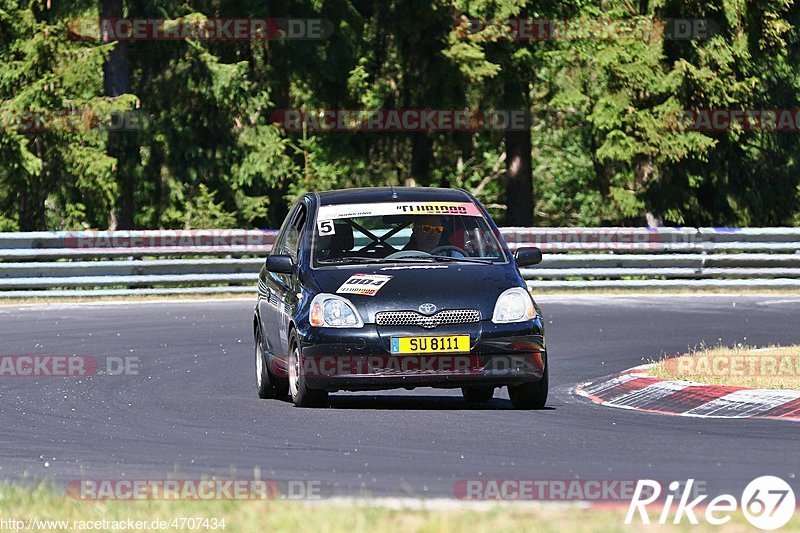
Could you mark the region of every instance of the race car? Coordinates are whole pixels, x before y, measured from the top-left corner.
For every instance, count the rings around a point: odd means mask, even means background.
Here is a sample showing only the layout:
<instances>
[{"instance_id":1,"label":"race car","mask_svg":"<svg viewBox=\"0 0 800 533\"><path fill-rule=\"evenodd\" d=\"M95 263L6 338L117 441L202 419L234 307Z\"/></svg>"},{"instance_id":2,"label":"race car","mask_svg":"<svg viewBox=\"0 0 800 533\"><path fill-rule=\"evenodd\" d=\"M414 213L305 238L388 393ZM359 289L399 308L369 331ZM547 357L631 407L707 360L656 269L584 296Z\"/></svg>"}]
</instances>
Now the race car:
<instances>
[{"instance_id":1,"label":"race car","mask_svg":"<svg viewBox=\"0 0 800 533\"><path fill-rule=\"evenodd\" d=\"M327 406L329 393L337 391L366 391L415 387L460 388L467 402L486 402L492 399L496 388L506 386L513 406L520 409L544 408L548 392L548 363L542 317L518 269L541 262L540 249L521 247L512 254L487 211L474 196L465 190L416 187L378 187L307 193L293 204L260 273L253 321L256 379L259 398L286 399L288 394L297 407Z\"/></svg>"}]
</instances>

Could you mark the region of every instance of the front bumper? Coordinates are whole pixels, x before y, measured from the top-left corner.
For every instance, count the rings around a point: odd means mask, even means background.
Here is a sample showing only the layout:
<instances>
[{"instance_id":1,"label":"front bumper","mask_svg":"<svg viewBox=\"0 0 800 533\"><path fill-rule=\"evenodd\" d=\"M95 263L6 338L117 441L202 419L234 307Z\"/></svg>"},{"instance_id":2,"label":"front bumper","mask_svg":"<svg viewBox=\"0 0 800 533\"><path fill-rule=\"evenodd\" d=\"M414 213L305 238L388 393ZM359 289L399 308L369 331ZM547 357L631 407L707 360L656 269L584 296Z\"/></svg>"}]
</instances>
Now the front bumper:
<instances>
[{"instance_id":1,"label":"front bumper","mask_svg":"<svg viewBox=\"0 0 800 533\"><path fill-rule=\"evenodd\" d=\"M356 391L422 387L453 388L475 386L505 386L538 381L542 377L547 360L544 334L540 318L531 321L513 324L495 324L488 320L472 324L442 326L431 329L416 327L391 327L369 324L357 329L313 328L299 331L301 358L305 380L309 387L331 391L344 390ZM469 334L471 341L470 354L438 354L392 355L390 349L391 338L405 336L440 336Z\"/></svg>"}]
</instances>

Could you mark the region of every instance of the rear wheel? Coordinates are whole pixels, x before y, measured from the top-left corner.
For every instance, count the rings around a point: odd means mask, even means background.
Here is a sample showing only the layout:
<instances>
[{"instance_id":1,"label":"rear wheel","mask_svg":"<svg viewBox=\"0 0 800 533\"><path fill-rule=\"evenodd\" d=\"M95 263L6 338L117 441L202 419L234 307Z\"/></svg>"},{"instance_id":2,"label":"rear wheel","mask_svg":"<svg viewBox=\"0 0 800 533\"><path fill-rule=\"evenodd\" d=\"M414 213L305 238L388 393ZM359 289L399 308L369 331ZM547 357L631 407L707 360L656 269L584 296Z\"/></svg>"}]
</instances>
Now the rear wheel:
<instances>
[{"instance_id":1,"label":"rear wheel","mask_svg":"<svg viewBox=\"0 0 800 533\"><path fill-rule=\"evenodd\" d=\"M283 399L287 397L289 385L287 380L281 380L272 375L269 370L264 352L260 333L257 332L255 339L255 362L258 396L263 399Z\"/></svg>"},{"instance_id":2,"label":"rear wheel","mask_svg":"<svg viewBox=\"0 0 800 533\"><path fill-rule=\"evenodd\" d=\"M464 400L470 403L483 403L492 400L494 393L494 387L465 387L461 389Z\"/></svg>"},{"instance_id":3,"label":"rear wheel","mask_svg":"<svg viewBox=\"0 0 800 533\"><path fill-rule=\"evenodd\" d=\"M328 392L323 390L311 389L307 387L305 379L299 344L296 334L293 333L290 340L289 361L288 365L289 377L289 390L293 403L298 407L325 407L328 403Z\"/></svg>"},{"instance_id":4,"label":"rear wheel","mask_svg":"<svg viewBox=\"0 0 800 533\"><path fill-rule=\"evenodd\" d=\"M517 409L541 409L545 406L548 394L549 383L548 370L548 365L546 364L542 377L539 381L532 383L526 383L519 385L508 387L509 396L513 406Z\"/></svg>"}]
</instances>

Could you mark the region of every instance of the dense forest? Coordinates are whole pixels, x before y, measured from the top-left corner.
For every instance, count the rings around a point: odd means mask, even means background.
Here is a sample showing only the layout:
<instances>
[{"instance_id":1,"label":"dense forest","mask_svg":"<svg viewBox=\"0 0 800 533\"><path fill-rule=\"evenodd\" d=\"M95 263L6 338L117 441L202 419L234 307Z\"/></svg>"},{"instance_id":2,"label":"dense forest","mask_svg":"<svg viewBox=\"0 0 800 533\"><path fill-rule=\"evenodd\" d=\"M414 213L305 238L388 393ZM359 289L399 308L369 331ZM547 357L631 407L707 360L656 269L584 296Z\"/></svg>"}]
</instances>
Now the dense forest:
<instances>
[{"instance_id":1,"label":"dense forest","mask_svg":"<svg viewBox=\"0 0 800 533\"><path fill-rule=\"evenodd\" d=\"M504 225L568 226L627 225L797 225L800 221L800 114L800 9L790 0L544 0L537 2L521 0L184 0L0 0L0 231L83 229L277 227L292 199L306 191L380 184L461 187L471 190ZM490 125L462 128L322 128L312 122L298 128L276 119L289 110L303 110L309 117L320 111L467 110L477 117L499 112L522 114L522 127ZM215 19L268 19L267 31L251 38L204 38L200 36L121 38L98 20L142 19L202 26ZM690 119L712 111L748 116L766 111L786 117L777 128L767 120L701 124ZM531 34L521 31L525 21L548 21ZM565 21L593 21L597 24L565 26Z\"/></svg>"}]
</instances>

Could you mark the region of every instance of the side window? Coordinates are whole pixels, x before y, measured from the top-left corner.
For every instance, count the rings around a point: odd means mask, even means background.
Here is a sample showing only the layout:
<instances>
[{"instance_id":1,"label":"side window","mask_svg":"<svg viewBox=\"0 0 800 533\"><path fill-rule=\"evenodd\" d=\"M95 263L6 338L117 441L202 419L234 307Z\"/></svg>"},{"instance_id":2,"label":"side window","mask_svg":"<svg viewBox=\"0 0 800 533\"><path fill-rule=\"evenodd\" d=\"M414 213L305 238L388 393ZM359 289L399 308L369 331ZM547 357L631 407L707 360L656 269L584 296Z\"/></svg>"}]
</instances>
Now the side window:
<instances>
[{"instance_id":1,"label":"side window","mask_svg":"<svg viewBox=\"0 0 800 533\"><path fill-rule=\"evenodd\" d=\"M301 204L299 202L294 205L285 218L273 247L274 252L278 254L286 254L285 245L287 237L292 220L294 219Z\"/></svg>"},{"instance_id":2,"label":"side window","mask_svg":"<svg viewBox=\"0 0 800 533\"><path fill-rule=\"evenodd\" d=\"M300 243L301 243L306 220L306 210L305 205L300 204L299 207L286 232L286 237L283 249L283 253L289 254L296 263L298 254Z\"/></svg>"}]
</instances>

